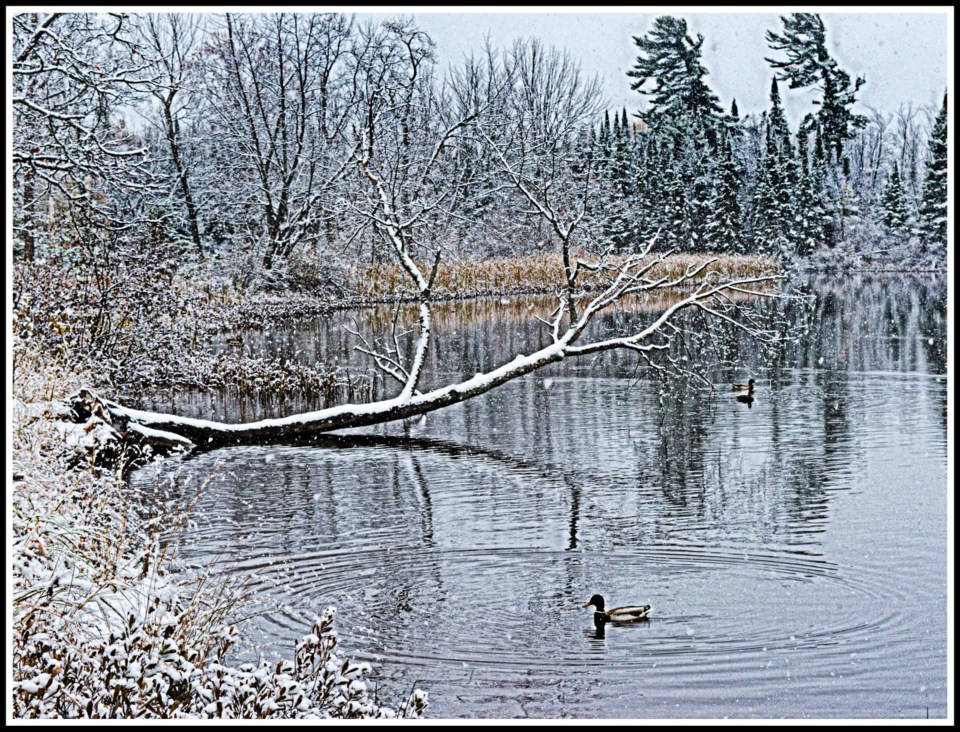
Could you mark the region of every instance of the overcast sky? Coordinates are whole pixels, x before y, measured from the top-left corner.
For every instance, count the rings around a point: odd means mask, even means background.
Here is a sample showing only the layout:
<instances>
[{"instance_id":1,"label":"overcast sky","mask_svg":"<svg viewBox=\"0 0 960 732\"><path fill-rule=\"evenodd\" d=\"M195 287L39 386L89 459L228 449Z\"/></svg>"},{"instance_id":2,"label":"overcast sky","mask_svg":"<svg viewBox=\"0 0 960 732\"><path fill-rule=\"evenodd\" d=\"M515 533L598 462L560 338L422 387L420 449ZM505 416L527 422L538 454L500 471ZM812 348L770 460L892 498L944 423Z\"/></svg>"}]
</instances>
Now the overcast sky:
<instances>
[{"instance_id":1,"label":"overcast sky","mask_svg":"<svg viewBox=\"0 0 960 732\"><path fill-rule=\"evenodd\" d=\"M735 97L742 115L767 108L771 70L763 57L775 55L766 45L765 30L782 31L779 15L789 11L757 13L708 13L684 12L682 8L652 13L629 14L618 12L483 13L409 12L436 42L440 63L453 63L481 47L487 33L495 45L506 45L516 37L535 36L578 57L585 71L602 74L611 106L634 112L641 108L643 97L629 88L627 73L638 53L631 37L646 34L657 16L668 14L686 19L691 35L704 34L703 61L711 74L706 78L726 109ZM821 13L827 32L828 49L851 76L866 75L867 82L858 95L858 109L865 112L865 105L892 112L902 102L939 105L947 85L948 16L945 8L935 13ZM794 122L810 109L811 92L781 90ZM376 17L366 12L357 18Z\"/></svg>"}]
</instances>

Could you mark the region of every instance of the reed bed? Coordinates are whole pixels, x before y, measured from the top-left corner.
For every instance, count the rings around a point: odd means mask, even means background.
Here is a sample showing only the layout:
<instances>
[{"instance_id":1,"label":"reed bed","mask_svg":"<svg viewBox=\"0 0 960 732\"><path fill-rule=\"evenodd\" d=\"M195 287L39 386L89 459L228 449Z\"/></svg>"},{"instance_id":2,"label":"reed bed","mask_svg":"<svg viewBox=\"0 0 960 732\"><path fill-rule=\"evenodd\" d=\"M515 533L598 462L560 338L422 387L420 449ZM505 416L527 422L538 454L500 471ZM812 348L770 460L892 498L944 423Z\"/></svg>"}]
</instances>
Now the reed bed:
<instances>
[{"instance_id":1,"label":"reed bed","mask_svg":"<svg viewBox=\"0 0 960 732\"><path fill-rule=\"evenodd\" d=\"M434 294L440 297L470 297L495 294L523 294L552 293L564 283L562 256L558 252L493 259L452 259L441 262L433 287ZM775 274L780 271L779 261L770 257L738 255L713 255L700 253L670 254L650 272L651 276L675 278L709 258L717 259L707 270L728 278L742 278ZM352 287L360 297L380 298L394 296L412 296L415 292L409 277L403 269L394 265L374 265L358 270ZM617 255L606 260L613 265L621 264L627 259L627 255ZM593 278L587 277L582 280L588 289Z\"/></svg>"}]
</instances>

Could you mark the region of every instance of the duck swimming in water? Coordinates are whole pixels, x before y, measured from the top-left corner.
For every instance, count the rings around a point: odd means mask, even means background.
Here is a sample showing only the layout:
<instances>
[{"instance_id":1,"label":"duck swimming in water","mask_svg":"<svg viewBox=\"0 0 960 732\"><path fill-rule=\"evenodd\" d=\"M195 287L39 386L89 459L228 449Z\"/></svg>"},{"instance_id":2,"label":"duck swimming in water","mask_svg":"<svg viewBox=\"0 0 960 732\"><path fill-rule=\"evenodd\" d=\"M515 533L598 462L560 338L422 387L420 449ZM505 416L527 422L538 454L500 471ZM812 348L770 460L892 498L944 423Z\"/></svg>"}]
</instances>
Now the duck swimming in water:
<instances>
[{"instance_id":1,"label":"duck swimming in water","mask_svg":"<svg viewBox=\"0 0 960 732\"><path fill-rule=\"evenodd\" d=\"M613 608L609 610L605 610L605 602L603 597L598 594L594 594L582 607L586 608L592 605L595 609L594 616L595 623L601 623L609 621L618 622L628 622L645 619L651 607L650 605L625 606Z\"/></svg>"},{"instance_id":2,"label":"duck swimming in water","mask_svg":"<svg viewBox=\"0 0 960 732\"><path fill-rule=\"evenodd\" d=\"M732 385L732 391L745 391L752 395L754 390L755 380L751 378L747 384L742 384L736 383Z\"/></svg>"}]
</instances>

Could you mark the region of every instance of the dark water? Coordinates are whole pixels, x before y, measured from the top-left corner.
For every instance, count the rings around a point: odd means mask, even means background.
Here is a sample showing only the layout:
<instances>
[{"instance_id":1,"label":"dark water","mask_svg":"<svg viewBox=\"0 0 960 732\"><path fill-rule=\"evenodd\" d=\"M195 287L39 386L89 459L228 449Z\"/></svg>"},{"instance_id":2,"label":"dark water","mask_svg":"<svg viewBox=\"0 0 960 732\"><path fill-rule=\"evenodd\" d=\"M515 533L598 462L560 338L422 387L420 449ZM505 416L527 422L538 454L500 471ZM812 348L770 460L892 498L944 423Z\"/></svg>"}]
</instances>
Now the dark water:
<instances>
[{"instance_id":1,"label":"dark water","mask_svg":"<svg viewBox=\"0 0 960 732\"><path fill-rule=\"evenodd\" d=\"M560 365L416 422L312 446L236 447L160 463L134 475L133 482L148 489L157 480L187 494L209 479L181 545L182 560L252 582L265 613L247 625L265 655L287 652L325 605L336 605L342 649L376 664L382 698L394 698L415 685L430 692L433 717L942 717L946 714L947 618L946 282L942 279L859 279L807 285L818 298L807 334L772 360L745 342L729 344L739 369L716 372L716 379L759 381L753 405L741 404L727 391L688 386L661 395L659 382L639 375L629 355ZM528 317L529 301L451 305L438 319L430 383L470 374L532 349L542 336ZM352 344L333 321L247 338L245 347L298 358L331 357ZM310 405L180 395L173 404L182 413L250 418ZM652 604L648 622L596 629L582 602L598 591L612 604ZM362 328L386 322L391 312L353 313ZM158 397L149 403L168 410L169 400Z\"/></svg>"}]
</instances>

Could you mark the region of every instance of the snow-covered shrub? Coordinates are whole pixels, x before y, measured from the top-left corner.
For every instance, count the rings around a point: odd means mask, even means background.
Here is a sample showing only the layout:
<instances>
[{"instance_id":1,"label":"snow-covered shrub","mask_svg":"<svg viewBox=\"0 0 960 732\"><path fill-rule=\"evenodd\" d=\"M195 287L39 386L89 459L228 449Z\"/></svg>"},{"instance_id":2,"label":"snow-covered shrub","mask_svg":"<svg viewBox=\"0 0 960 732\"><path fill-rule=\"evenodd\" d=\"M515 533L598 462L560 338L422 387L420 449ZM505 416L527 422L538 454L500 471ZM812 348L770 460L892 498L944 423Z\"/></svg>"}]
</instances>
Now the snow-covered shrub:
<instances>
[{"instance_id":1,"label":"snow-covered shrub","mask_svg":"<svg viewBox=\"0 0 960 732\"><path fill-rule=\"evenodd\" d=\"M219 583L191 582L170 571L170 559L159 536L178 516L143 517L143 505L114 471L95 470L81 461L48 416L59 417L55 405L40 403L77 387L81 378L59 371L16 338L13 346L21 365L15 379L12 421L12 551L9 561L12 604L12 715L23 718L331 718L422 716L427 696L419 691L395 707L383 706L363 681L371 667L337 655L332 609L326 610L296 647L293 659L255 664L235 664L228 655L239 634L231 621L242 602L242 590ZM49 383L50 375L63 383Z\"/></svg>"}]
</instances>

